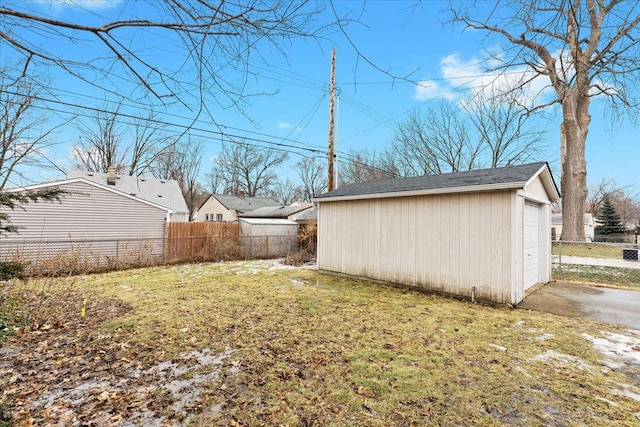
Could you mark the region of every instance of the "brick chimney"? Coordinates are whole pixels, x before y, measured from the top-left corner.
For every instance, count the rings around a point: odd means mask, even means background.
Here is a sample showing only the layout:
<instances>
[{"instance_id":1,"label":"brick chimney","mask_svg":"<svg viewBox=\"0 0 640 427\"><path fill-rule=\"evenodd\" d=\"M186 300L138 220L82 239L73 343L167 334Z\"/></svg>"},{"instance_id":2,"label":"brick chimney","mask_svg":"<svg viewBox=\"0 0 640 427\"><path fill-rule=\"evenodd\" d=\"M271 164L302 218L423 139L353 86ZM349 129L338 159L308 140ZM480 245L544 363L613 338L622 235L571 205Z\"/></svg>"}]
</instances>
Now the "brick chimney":
<instances>
[{"instance_id":1,"label":"brick chimney","mask_svg":"<svg viewBox=\"0 0 640 427\"><path fill-rule=\"evenodd\" d=\"M108 167L107 178L107 185L116 185L116 170L115 166L110 166Z\"/></svg>"}]
</instances>

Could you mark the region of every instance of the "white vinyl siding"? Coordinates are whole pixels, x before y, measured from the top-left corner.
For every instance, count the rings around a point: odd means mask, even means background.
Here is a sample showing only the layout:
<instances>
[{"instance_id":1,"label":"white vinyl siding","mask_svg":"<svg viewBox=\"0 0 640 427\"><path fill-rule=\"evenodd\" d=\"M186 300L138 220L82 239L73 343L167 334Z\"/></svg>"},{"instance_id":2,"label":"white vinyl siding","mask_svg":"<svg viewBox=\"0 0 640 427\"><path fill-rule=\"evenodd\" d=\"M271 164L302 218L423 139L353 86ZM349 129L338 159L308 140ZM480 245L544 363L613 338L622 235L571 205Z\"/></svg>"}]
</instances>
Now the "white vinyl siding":
<instances>
[{"instance_id":1,"label":"white vinyl siding","mask_svg":"<svg viewBox=\"0 0 640 427\"><path fill-rule=\"evenodd\" d=\"M22 209L18 208L9 212L11 224L21 227L18 234L10 234L2 238L3 241L37 241L93 239L91 240L120 239L164 238L167 211L119 193L114 192L80 181L61 185L60 187L71 192L63 197L61 202L42 202L25 204Z\"/></svg>"},{"instance_id":2,"label":"white vinyl siding","mask_svg":"<svg viewBox=\"0 0 640 427\"><path fill-rule=\"evenodd\" d=\"M37 264L51 262L66 266L88 264L98 267L112 264L154 262L163 259L163 252L166 220L170 210L85 181L59 183L60 188L69 191L60 202L48 202L28 203L13 211L2 210L10 215L11 224L20 227L19 232L0 237L0 255L3 259L13 258Z\"/></svg>"},{"instance_id":3,"label":"white vinyl siding","mask_svg":"<svg viewBox=\"0 0 640 427\"><path fill-rule=\"evenodd\" d=\"M475 286L477 298L510 302L511 232L511 199L515 192L500 192L445 194L441 195L360 200L324 203L320 203L320 226L318 246L318 265L319 269L339 272L455 294L471 296L471 288Z\"/></svg>"}]
</instances>

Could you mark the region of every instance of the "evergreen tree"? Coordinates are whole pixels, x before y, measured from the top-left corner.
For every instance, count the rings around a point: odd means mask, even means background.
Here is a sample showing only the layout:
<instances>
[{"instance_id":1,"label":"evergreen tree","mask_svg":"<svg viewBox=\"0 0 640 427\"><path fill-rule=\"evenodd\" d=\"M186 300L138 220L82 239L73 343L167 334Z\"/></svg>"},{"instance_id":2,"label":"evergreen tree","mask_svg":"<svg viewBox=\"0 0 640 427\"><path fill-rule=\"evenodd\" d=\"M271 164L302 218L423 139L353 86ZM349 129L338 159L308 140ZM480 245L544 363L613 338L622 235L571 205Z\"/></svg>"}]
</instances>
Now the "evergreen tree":
<instances>
[{"instance_id":1,"label":"evergreen tree","mask_svg":"<svg viewBox=\"0 0 640 427\"><path fill-rule=\"evenodd\" d=\"M22 204L33 203L40 201L61 201L67 191L56 187L24 192L12 192L0 191L0 207L13 210L18 207L22 209ZM0 280L7 280L13 278L22 278L24 266L19 262L5 261L0 261ZM10 233L18 233L20 227L10 224L10 216L6 211L0 211L0 237Z\"/></svg>"},{"instance_id":2,"label":"evergreen tree","mask_svg":"<svg viewBox=\"0 0 640 427\"><path fill-rule=\"evenodd\" d=\"M617 213L614 207L607 196L603 201L602 205L596 219L599 225L595 226L595 233L603 235L619 234L624 233L625 229L620 216Z\"/></svg>"}]
</instances>

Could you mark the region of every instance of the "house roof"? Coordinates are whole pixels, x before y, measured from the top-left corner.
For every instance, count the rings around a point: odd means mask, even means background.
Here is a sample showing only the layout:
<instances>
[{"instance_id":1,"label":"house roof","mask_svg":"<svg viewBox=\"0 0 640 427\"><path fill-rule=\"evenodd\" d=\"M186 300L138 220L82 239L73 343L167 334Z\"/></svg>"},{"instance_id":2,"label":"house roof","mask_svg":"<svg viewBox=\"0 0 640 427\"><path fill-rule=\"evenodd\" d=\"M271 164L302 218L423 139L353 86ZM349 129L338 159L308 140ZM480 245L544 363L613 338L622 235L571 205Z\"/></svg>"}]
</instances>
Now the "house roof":
<instances>
[{"instance_id":1,"label":"house roof","mask_svg":"<svg viewBox=\"0 0 640 427\"><path fill-rule=\"evenodd\" d=\"M313 208L305 211L299 216L295 218L295 221L300 222L304 221L317 220L318 218L318 213L317 209Z\"/></svg>"},{"instance_id":2,"label":"house roof","mask_svg":"<svg viewBox=\"0 0 640 427\"><path fill-rule=\"evenodd\" d=\"M315 200L320 202L371 198L396 197L412 195L435 194L461 192L501 190L523 188L539 175L552 203L559 199L558 190L546 162L539 162L523 165L441 174L402 178L373 182L351 184L320 195Z\"/></svg>"},{"instance_id":3,"label":"house roof","mask_svg":"<svg viewBox=\"0 0 640 427\"><path fill-rule=\"evenodd\" d=\"M562 225L563 223L563 215L561 214L552 214L552 225ZM584 216L584 225L593 225L594 223L593 217L591 213L585 213Z\"/></svg>"},{"instance_id":4,"label":"house roof","mask_svg":"<svg viewBox=\"0 0 640 427\"><path fill-rule=\"evenodd\" d=\"M297 223L293 221L287 219L277 218L240 218L239 221L254 225L297 225Z\"/></svg>"},{"instance_id":5,"label":"house roof","mask_svg":"<svg viewBox=\"0 0 640 427\"><path fill-rule=\"evenodd\" d=\"M242 197L231 195L224 195L212 194L210 197L216 198L223 206L229 210L234 210L240 213L243 213L265 207L278 207L279 203L272 199L249 197ZM208 197L205 203L210 199Z\"/></svg>"},{"instance_id":6,"label":"house roof","mask_svg":"<svg viewBox=\"0 0 640 427\"><path fill-rule=\"evenodd\" d=\"M59 187L72 184L79 182L85 183L92 186L118 194L124 197L136 200L138 202L160 209L169 213L173 212L171 209L163 205L139 198L123 192L116 189L111 186L103 185L98 183L81 177L74 178L63 180L53 181L25 186L16 187L5 190L11 192L16 192L37 190L50 187Z\"/></svg>"},{"instance_id":7,"label":"house roof","mask_svg":"<svg viewBox=\"0 0 640 427\"><path fill-rule=\"evenodd\" d=\"M243 218L288 218L289 216L310 208L312 206L277 206L273 207L269 206L260 208L250 211L243 213L239 216Z\"/></svg>"},{"instance_id":8,"label":"house roof","mask_svg":"<svg viewBox=\"0 0 640 427\"><path fill-rule=\"evenodd\" d=\"M151 202L169 209L175 213L188 213L189 211L177 181L151 178L140 176L116 175L116 185L107 185L107 173L102 173L79 171L70 171L66 173L68 179L80 177L99 184L104 187L111 188L134 197Z\"/></svg>"}]
</instances>

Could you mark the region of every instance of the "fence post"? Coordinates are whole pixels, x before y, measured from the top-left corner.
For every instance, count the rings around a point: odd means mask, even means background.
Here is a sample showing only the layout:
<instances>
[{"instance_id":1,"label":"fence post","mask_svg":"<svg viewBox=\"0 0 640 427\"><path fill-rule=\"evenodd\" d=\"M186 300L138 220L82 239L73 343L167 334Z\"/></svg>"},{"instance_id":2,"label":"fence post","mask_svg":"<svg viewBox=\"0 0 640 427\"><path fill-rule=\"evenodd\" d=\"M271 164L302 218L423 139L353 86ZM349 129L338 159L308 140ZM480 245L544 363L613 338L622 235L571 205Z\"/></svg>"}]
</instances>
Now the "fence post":
<instances>
[{"instance_id":1,"label":"fence post","mask_svg":"<svg viewBox=\"0 0 640 427\"><path fill-rule=\"evenodd\" d=\"M559 267L558 272L559 270L559 278L562 278L562 241L558 241L558 251L559 255L558 259Z\"/></svg>"},{"instance_id":2,"label":"fence post","mask_svg":"<svg viewBox=\"0 0 640 427\"><path fill-rule=\"evenodd\" d=\"M119 240L116 240L116 248L115 265L115 269L118 270L119 268Z\"/></svg>"}]
</instances>

